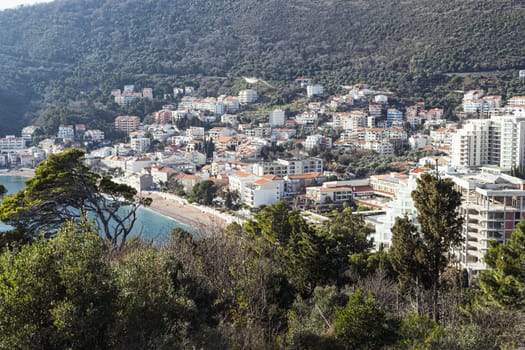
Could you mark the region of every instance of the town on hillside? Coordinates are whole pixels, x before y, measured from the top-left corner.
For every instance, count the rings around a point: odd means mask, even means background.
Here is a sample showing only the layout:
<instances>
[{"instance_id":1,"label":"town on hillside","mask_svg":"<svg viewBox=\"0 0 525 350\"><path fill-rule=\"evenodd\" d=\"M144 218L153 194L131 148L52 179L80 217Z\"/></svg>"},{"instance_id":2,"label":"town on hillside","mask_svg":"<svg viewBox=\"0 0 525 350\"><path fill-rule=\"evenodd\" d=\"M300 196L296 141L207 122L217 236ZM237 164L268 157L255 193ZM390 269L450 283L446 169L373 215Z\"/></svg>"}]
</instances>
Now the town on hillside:
<instances>
[{"instance_id":1,"label":"town on hillside","mask_svg":"<svg viewBox=\"0 0 525 350\"><path fill-rule=\"evenodd\" d=\"M326 96L323 86L308 78L299 78L293 83L304 91L298 110L279 107L253 115L253 107L261 96L257 85L242 90L234 96L196 97L192 86L172 88L176 103L169 103L145 118L133 115L115 115L114 128L117 138L106 139L103 131L86 124L60 125L54 137L43 138L40 126L30 125L23 128L20 135L8 135L0 139L0 168L33 168L49 155L71 147L85 150L87 165L111 173L116 181L128 184L140 191L162 191L194 200L205 186L214 190L196 201L244 217L262 207L285 201L294 208L303 210L305 217L313 221L324 221L328 212L348 206L355 207L375 229L372 236L376 249L387 248L391 245L391 228L396 217L406 215L415 221L417 215L411 196L419 176L428 171L452 179L462 195L461 213L465 216L463 232L464 240L456 255L461 266L471 271L486 269L483 258L491 240L506 242L525 213L525 96L515 96L505 101L499 96L488 95L482 90L464 91L462 104L456 112L458 122L446 120L442 109L420 103L404 106L389 104L393 93L373 90L362 84L345 87L344 95ZM155 99L153 89L145 88L138 92L132 84L110 92L116 104L125 106L142 99Z\"/></svg>"}]
</instances>

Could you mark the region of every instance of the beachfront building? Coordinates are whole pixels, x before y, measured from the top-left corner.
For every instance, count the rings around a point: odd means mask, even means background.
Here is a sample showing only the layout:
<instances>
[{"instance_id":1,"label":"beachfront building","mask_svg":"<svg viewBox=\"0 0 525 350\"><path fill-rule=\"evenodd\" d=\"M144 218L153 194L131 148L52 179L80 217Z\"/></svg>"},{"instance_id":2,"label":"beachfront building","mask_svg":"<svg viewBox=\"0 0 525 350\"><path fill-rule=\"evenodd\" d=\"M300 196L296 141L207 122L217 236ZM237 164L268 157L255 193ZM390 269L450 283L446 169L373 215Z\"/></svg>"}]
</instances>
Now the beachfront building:
<instances>
[{"instance_id":1,"label":"beachfront building","mask_svg":"<svg viewBox=\"0 0 525 350\"><path fill-rule=\"evenodd\" d=\"M25 139L20 137L16 137L13 135L8 135L4 138L0 138L0 151L5 152L3 151L7 151L22 150L26 148L26 141Z\"/></svg>"},{"instance_id":2,"label":"beachfront building","mask_svg":"<svg viewBox=\"0 0 525 350\"><path fill-rule=\"evenodd\" d=\"M284 183L283 179L277 176L266 175L251 183L247 183L241 196L243 199L243 203L253 208L265 205L270 205L275 204L282 200L284 195Z\"/></svg>"},{"instance_id":3,"label":"beachfront building","mask_svg":"<svg viewBox=\"0 0 525 350\"><path fill-rule=\"evenodd\" d=\"M242 171L236 171L228 176L229 180L229 187L230 191L236 191L239 195L240 202L251 207L257 207L263 205L268 205L277 203L284 198L284 181L281 177L269 174L261 176L259 176Z\"/></svg>"}]
</instances>

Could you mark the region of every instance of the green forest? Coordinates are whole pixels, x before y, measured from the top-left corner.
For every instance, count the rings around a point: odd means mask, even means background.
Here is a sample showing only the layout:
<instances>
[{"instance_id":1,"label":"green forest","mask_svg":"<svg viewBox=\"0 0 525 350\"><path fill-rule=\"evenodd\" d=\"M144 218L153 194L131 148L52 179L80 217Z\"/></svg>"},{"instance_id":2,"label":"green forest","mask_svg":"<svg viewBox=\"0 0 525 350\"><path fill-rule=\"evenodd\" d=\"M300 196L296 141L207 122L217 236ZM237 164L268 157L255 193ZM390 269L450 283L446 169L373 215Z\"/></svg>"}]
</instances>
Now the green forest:
<instances>
[{"instance_id":1,"label":"green forest","mask_svg":"<svg viewBox=\"0 0 525 350\"><path fill-rule=\"evenodd\" d=\"M278 1L130 0L57 0L51 3L0 12L0 81L1 130L13 132L28 121L50 119L56 124L63 118L55 108L69 106L77 100L93 106L110 104L109 91L133 83L138 87L151 86L158 97L170 92L175 85L189 84L200 88L200 94L211 95L227 92L242 75L256 76L272 82L285 95L291 81L300 76L308 76L325 85L330 92L336 92L342 84L366 83L374 87L395 91L403 98L446 104L451 90L482 87L506 95L522 91L516 70L525 67L525 49L518 38L525 28L523 4L519 1L468 1L456 2L422 0L402 1ZM449 72L482 72L499 71L489 79L454 77L442 74ZM104 110L98 110L88 117L104 121Z\"/></svg>"}]
</instances>

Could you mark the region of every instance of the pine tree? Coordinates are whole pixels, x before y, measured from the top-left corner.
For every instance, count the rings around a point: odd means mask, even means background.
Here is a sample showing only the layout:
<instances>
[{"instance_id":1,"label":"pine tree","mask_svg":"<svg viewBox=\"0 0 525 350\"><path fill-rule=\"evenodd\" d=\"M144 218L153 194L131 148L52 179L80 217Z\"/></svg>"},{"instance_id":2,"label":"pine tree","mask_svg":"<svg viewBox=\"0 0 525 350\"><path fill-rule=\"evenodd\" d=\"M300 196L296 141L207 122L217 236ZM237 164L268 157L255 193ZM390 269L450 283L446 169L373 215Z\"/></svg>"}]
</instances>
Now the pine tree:
<instances>
[{"instance_id":1,"label":"pine tree","mask_svg":"<svg viewBox=\"0 0 525 350\"><path fill-rule=\"evenodd\" d=\"M484 261L490 269L486 271L481 272L479 278L479 284L485 295L488 300L500 306L524 309L525 305L525 223L520 223L516 227L510 240L504 245L496 241L492 241L489 249L485 255Z\"/></svg>"}]
</instances>

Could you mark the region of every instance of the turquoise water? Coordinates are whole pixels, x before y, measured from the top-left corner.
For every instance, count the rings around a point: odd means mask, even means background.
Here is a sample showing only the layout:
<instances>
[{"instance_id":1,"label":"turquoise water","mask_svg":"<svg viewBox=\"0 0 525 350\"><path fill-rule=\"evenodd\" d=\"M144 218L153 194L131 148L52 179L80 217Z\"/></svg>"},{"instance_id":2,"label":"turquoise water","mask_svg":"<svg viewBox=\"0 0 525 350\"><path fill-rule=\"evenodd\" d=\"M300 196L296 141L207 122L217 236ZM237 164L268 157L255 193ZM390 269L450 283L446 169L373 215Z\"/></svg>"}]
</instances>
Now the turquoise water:
<instances>
[{"instance_id":1,"label":"turquoise water","mask_svg":"<svg viewBox=\"0 0 525 350\"><path fill-rule=\"evenodd\" d=\"M171 231L176 228L182 228L186 230L191 230L188 226L175 220L162 215L155 212L150 209L144 208L139 208L137 212L137 220L133 229L133 235L138 236L146 240L151 240L158 243L168 238ZM0 184L4 185L8 190L8 194L13 194L24 188L25 184L24 183L25 177L17 176L0 176ZM0 222L0 232L8 229L10 227Z\"/></svg>"}]
</instances>

